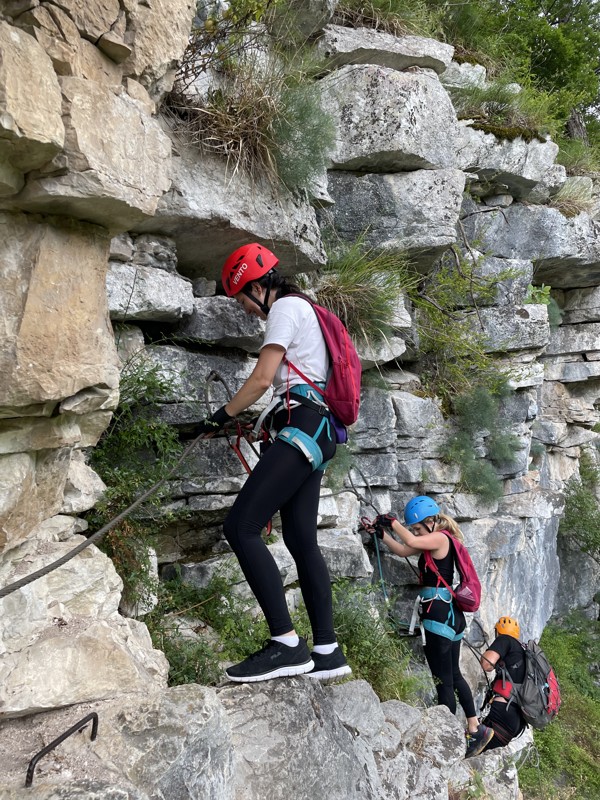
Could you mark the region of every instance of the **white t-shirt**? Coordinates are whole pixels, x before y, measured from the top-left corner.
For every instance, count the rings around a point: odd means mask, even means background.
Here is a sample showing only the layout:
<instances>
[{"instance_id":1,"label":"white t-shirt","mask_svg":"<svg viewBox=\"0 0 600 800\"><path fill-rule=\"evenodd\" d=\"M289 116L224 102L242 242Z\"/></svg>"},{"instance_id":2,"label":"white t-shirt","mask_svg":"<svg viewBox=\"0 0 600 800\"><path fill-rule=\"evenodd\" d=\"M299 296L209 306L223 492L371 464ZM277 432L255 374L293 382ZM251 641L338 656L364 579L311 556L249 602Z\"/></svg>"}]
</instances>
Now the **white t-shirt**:
<instances>
[{"instance_id":1,"label":"white t-shirt","mask_svg":"<svg viewBox=\"0 0 600 800\"><path fill-rule=\"evenodd\" d=\"M329 364L329 358L327 349L318 320L309 302L299 297L283 297L274 302L267 317L264 341L262 347L269 344L281 345L286 351L286 358L296 366L313 382L322 382L326 381ZM306 382L282 361L275 374L273 383L275 395L286 393L289 373L289 386Z\"/></svg>"}]
</instances>

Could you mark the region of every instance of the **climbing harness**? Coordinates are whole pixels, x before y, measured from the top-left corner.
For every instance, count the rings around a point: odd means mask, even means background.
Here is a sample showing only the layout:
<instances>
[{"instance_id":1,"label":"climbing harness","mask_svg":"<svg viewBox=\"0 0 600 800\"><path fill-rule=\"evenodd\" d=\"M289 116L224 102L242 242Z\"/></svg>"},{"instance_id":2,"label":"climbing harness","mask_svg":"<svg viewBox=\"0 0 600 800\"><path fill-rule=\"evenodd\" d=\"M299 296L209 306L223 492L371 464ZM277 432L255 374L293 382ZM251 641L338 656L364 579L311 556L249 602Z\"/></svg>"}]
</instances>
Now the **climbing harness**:
<instances>
[{"instance_id":1,"label":"climbing harness","mask_svg":"<svg viewBox=\"0 0 600 800\"><path fill-rule=\"evenodd\" d=\"M281 439L297 449L304 455L311 465L313 471L318 470L324 471L329 462L324 460L323 453L318 441L324 430L330 442L334 439L328 408L320 399L316 391L307 384L298 384L288 388L286 395L276 395L257 420L252 433L256 435L264 429L265 421L284 410L288 410L288 424L279 431L275 438ZM312 409L321 415L322 419L315 433L311 435L299 428L289 424L291 410L299 405L303 405ZM323 387L325 383L317 383L314 388Z\"/></svg>"}]
</instances>

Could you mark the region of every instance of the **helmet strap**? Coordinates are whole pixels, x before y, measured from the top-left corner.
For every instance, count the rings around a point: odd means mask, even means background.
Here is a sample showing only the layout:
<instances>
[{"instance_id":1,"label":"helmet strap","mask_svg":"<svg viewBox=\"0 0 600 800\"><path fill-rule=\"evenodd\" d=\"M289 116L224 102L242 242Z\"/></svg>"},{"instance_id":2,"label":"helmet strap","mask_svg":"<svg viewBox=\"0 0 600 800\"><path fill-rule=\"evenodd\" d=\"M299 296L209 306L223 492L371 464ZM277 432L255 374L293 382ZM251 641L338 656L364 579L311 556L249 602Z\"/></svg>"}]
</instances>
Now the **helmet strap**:
<instances>
[{"instance_id":1,"label":"helmet strap","mask_svg":"<svg viewBox=\"0 0 600 800\"><path fill-rule=\"evenodd\" d=\"M264 301L260 301L257 297L253 295L248 285L242 288L242 292L254 303L256 304L265 315L268 315L270 310L268 303L271 287L272 276L268 273L268 283L267 283Z\"/></svg>"}]
</instances>

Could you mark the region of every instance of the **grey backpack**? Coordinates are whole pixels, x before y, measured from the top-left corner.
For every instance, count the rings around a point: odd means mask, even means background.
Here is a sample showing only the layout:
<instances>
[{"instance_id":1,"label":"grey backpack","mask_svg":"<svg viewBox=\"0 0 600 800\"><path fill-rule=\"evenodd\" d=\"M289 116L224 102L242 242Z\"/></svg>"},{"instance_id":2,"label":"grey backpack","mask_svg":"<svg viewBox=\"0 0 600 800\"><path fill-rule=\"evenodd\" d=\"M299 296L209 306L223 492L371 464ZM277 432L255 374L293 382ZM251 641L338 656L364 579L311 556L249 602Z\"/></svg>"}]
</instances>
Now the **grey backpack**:
<instances>
[{"instance_id":1,"label":"grey backpack","mask_svg":"<svg viewBox=\"0 0 600 800\"><path fill-rule=\"evenodd\" d=\"M509 706L513 701L519 706L524 721L534 728L539 729L546 727L557 715L561 704L561 697L559 684L553 669L539 644L533 640L529 640L528 644L523 646L525 662L525 676L522 683L515 683L511 681L505 669L501 669L501 677L496 678L493 687L493 691L507 698Z\"/></svg>"}]
</instances>

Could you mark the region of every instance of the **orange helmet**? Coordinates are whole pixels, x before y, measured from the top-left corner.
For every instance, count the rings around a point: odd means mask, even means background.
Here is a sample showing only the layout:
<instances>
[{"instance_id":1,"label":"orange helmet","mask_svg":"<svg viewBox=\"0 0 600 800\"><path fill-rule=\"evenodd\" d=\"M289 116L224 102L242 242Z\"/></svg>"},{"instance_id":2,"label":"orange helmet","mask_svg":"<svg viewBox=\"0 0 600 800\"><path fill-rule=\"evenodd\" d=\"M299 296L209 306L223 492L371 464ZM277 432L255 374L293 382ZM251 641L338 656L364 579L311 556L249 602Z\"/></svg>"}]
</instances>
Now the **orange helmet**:
<instances>
[{"instance_id":1,"label":"orange helmet","mask_svg":"<svg viewBox=\"0 0 600 800\"><path fill-rule=\"evenodd\" d=\"M256 243L250 243L235 250L226 260L222 272L222 283L227 296L231 297L237 294L248 283L259 279L265 275L279 263L279 259L268 249Z\"/></svg>"},{"instance_id":2,"label":"orange helmet","mask_svg":"<svg viewBox=\"0 0 600 800\"><path fill-rule=\"evenodd\" d=\"M509 635L519 640L520 634L520 628L518 622L514 619L507 616L502 616L498 621L495 626L496 635Z\"/></svg>"}]
</instances>

